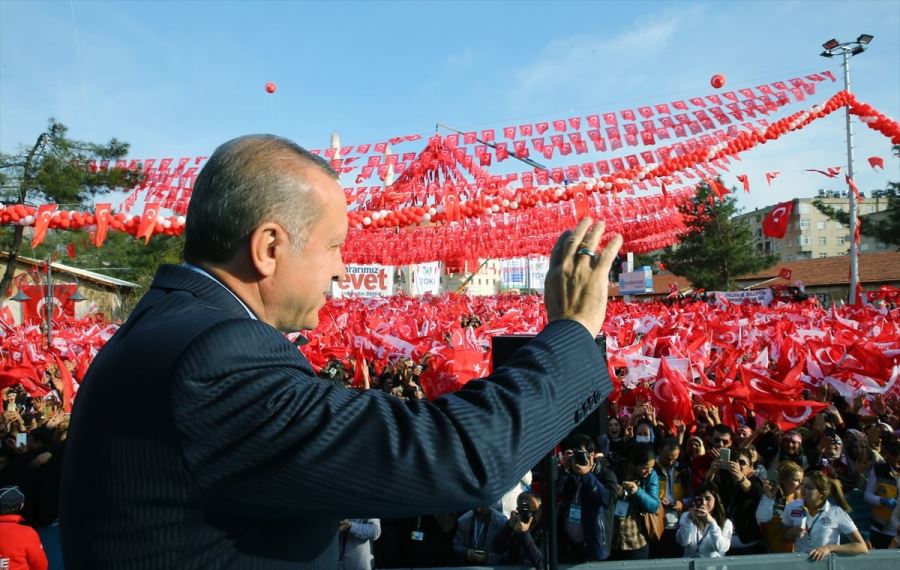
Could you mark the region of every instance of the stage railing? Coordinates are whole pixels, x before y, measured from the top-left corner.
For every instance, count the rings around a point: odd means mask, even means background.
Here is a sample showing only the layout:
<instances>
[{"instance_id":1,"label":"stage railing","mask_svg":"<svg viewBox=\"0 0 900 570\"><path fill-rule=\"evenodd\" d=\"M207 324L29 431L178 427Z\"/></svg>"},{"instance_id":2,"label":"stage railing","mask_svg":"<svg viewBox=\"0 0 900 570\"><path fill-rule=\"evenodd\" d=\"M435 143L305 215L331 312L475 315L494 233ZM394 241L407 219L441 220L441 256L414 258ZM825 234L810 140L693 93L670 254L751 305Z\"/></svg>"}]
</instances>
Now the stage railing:
<instances>
[{"instance_id":1,"label":"stage railing","mask_svg":"<svg viewBox=\"0 0 900 570\"><path fill-rule=\"evenodd\" d=\"M720 558L686 559L660 559L622 562L618 561L597 562L575 565L560 565L560 569L583 570L758 570L762 568L768 568L775 570L900 570L900 550L870 550L869 554L856 556L844 556L832 554L821 561L811 562L805 554L770 554ZM458 567L430 570L458 570L462 568L485 570L485 569L498 570L528 568L524 566L474 566L462 567Z\"/></svg>"}]
</instances>

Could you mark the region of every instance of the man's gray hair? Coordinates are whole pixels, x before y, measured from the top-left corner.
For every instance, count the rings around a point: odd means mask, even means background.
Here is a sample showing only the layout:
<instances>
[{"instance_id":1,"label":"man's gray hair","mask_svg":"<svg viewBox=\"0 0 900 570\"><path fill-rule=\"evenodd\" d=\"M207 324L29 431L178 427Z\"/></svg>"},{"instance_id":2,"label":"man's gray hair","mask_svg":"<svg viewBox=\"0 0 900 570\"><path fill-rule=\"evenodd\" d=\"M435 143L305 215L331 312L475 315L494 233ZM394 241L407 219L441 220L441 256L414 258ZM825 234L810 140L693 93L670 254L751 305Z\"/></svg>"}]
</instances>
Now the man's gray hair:
<instances>
[{"instance_id":1,"label":"man's gray hair","mask_svg":"<svg viewBox=\"0 0 900 570\"><path fill-rule=\"evenodd\" d=\"M304 246L310 230L322 215L321 197L298 174L298 170L307 167L318 168L337 180L338 175L325 160L309 152L290 140L273 135L248 135L231 140L218 147L204 166L196 180L187 212L183 258L190 263L224 263L231 260L255 229L264 222L273 221L281 225L290 236L292 246L296 251Z\"/></svg>"}]
</instances>

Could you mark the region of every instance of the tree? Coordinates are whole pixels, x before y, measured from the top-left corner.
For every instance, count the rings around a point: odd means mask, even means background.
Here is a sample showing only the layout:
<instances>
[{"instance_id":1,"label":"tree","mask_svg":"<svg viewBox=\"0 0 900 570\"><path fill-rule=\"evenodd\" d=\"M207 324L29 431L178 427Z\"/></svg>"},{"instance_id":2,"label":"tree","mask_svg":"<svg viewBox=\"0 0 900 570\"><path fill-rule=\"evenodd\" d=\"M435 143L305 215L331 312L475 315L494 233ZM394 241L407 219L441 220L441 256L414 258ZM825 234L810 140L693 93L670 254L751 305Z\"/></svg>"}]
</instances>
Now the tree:
<instances>
[{"instance_id":1,"label":"tree","mask_svg":"<svg viewBox=\"0 0 900 570\"><path fill-rule=\"evenodd\" d=\"M39 135L31 150L12 156L0 155L0 197L6 204L47 203L63 204L69 207L84 207L94 196L106 193L113 189L133 186L139 179L140 173L116 168L103 168L92 171L87 168L87 163L92 160L113 160L121 158L127 154L129 145L114 138L104 145L74 140L67 137L67 127L51 118L47 130ZM24 232L24 226L17 225L3 232L2 245L9 253L6 268L0 283L0 295L5 296L11 283Z\"/></svg>"},{"instance_id":2,"label":"tree","mask_svg":"<svg viewBox=\"0 0 900 570\"><path fill-rule=\"evenodd\" d=\"M779 258L772 254L760 255L756 253L750 228L744 224L733 222L732 217L737 213L736 200L732 194L721 200L709 200L713 193L707 185L701 184L691 203L680 208L687 230L679 236L679 243L675 246L670 246L662 253L661 260L673 274L687 277L695 287L710 290L726 290L735 288L734 277L762 270L775 264Z\"/></svg>"}]
</instances>

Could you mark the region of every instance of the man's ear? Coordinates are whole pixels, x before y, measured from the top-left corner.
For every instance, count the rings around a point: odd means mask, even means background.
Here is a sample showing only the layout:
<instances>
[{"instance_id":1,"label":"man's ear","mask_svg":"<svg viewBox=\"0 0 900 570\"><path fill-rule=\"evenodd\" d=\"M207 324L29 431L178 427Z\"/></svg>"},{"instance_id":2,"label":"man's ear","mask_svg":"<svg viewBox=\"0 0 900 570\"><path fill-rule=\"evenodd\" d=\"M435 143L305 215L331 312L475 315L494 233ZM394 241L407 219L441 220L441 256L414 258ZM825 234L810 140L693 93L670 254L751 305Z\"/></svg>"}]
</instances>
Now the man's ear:
<instances>
[{"instance_id":1,"label":"man's ear","mask_svg":"<svg viewBox=\"0 0 900 570\"><path fill-rule=\"evenodd\" d=\"M256 271L263 277L268 277L275 273L280 250L285 247L289 247L289 237L281 226L273 222L265 222L257 227L251 234L249 242L249 251L250 261Z\"/></svg>"}]
</instances>

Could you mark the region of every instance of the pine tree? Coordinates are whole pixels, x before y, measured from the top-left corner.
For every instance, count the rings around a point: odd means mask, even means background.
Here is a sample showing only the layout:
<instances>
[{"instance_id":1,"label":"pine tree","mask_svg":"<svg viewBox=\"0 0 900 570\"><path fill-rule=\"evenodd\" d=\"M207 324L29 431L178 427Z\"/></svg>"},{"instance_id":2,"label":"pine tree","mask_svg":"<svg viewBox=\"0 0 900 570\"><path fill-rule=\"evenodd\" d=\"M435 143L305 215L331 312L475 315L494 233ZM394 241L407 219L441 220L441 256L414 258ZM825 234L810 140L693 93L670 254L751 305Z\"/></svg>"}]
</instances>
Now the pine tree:
<instances>
[{"instance_id":1,"label":"pine tree","mask_svg":"<svg viewBox=\"0 0 900 570\"><path fill-rule=\"evenodd\" d=\"M715 196L707 185L701 184L691 203L681 208L687 230L680 235L680 242L675 246L667 247L660 259L672 274L687 277L695 287L710 290L727 290L735 288L735 277L759 271L778 263L778 256L769 254L760 255L755 252L751 231L745 224L733 222L732 217L738 212L735 199L731 193L722 200L714 200Z\"/></svg>"},{"instance_id":2,"label":"pine tree","mask_svg":"<svg viewBox=\"0 0 900 570\"><path fill-rule=\"evenodd\" d=\"M47 130L40 134L31 150L12 156L0 156L0 196L6 204L19 204L54 203L72 207L85 207L94 196L106 193L113 189L133 186L139 179L139 174L125 169L107 168L92 172L86 167L89 160L113 160L121 158L127 154L129 145L114 138L104 145L74 140L67 137L67 127L51 118ZM5 296L10 286L23 238L24 226L17 225L2 230L2 247L9 252L6 268L0 283L0 295Z\"/></svg>"}]
</instances>

